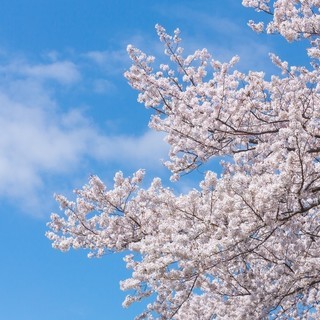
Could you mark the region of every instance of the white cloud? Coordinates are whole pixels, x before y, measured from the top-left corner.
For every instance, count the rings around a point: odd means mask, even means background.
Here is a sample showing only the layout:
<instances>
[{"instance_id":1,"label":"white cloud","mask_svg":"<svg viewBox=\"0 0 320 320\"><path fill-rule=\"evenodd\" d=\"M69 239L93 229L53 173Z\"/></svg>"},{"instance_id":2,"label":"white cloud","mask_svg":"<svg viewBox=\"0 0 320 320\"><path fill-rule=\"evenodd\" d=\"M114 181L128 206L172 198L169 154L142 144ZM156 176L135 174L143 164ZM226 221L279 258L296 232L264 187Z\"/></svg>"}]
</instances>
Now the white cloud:
<instances>
[{"instance_id":1,"label":"white cloud","mask_svg":"<svg viewBox=\"0 0 320 320\"><path fill-rule=\"evenodd\" d=\"M124 135L120 136L106 136L95 139L94 144L91 145L92 149L92 152L98 159L111 161L127 165L127 166L136 168L140 167L148 169L153 169L162 165L161 160L167 157L169 149L168 145L164 141L164 136L160 132L148 131L140 136L128 136Z\"/></svg>"},{"instance_id":2,"label":"white cloud","mask_svg":"<svg viewBox=\"0 0 320 320\"><path fill-rule=\"evenodd\" d=\"M33 77L46 80L47 79L54 80L63 84L70 84L76 82L80 80L80 74L77 69L74 63L67 61L61 61L59 62L55 62L50 64L44 65L25 66L20 69L23 74Z\"/></svg>"},{"instance_id":3,"label":"white cloud","mask_svg":"<svg viewBox=\"0 0 320 320\"><path fill-rule=\"evenodd\" d=\"M47 185L48 179L53 181L62 177L66 180L76 179L83 168L84 163L90 163L90 159L103 163L118 163L128 169L140 167L150 168L161 167L160 158L165 158L168 150L160 135L149 131L140 136L111 136L104 133L92 123L84 113L79 109L68 110L63 108L55 94L57 89L53 84L49 86L42 81L49 78L55 82L72 84L81 79L80 73L72 62L56 62L45 67L41 64L31 65L25 61L19 72L17 64L13 62L0 66L0 72L6 72L6 81L0 81L0 198L15 202L27 212L38 212L37 207L42 205L42 209L46 210L41 203L44 199L51 199L52 187ZM63 69L70 73L63 78Z\"/></svg>"},{"instance_id":4,"label":"white cloud","mask_svg":"<svg viewBox=\"0 0 320 320\"><path fill-rule=\"evenodd\" d=\"M73 62L69 61L59 61L53 62L46 64L31 64L24 61L20 60L10 62L10 64L0 67L0 73L13 76L28 77L32 78L34 80L53 80L59 83L64 84L72 84L80 80L81 76L79 71L77 67Z\"/></svg>"},{"instance_id":5,"label":"white cloud","mask_svg":"<svg viewBox=\"0 0 320 320\"><path fill-rule=\"evenodd\" d=\"M99 94L104 94L112 92L116 90L116 88L114 84L109 80L105 79L95 79L93 83L93 91Z\"/></svg>"},{"instance_id":6,"label":"white cloud","mask_svg":"<svg viewBox=\"0 0 320 320\"><path fill-rule=\"evenodd\" d=\"M4 195L9 197L20 198L26 200L30 197L34 197L37 189L42 186L42 174L47 173L61 173L73 168L78 163L78 157L83 155L87 143L84 139L87 129L81 125L77 128L76 123L69 126L63 126L63 119L66 115L63 114L59 115L55 114L44 105L43 109L39 107L30 107L21 103L17 103L1 92L0 97L0 125L2 132L0 136L0 195Z\"/></svg>"},{"instance_id":7,"label":"white cloud","mask_svg":"<svg viewBox=\"0 0 320 320\"><path fill-rule=\"evenodd\" d=\"M96 64L101 68L110 74L121 74L130 65L130 61L124 45L123 48L119 50L109 51L110 50L102 51L91 51L84 54L83 56Z\"/></svg>"},{"instance_id":8,"label":"white cloud","mask_svg":"<svg viewBox=\"0 0 320 320\"><path fill-rule=\"evenodd\" d=\"M91 51L87 53L86 52L85 56L90 59L92 60L96 63L100 65L103 65L107 63L111 54L110 53L109 51Z\"/></svg>"}]
</instances>

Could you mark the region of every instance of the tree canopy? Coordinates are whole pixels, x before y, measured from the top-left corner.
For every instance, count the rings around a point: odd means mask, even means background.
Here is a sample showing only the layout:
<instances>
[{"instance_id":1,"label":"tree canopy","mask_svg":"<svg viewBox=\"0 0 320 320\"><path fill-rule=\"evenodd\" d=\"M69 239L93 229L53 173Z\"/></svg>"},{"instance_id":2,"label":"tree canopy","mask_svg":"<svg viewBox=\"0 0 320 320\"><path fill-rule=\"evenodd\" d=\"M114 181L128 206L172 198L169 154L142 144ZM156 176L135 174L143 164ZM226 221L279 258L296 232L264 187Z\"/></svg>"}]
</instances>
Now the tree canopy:
<instances>
[{"instance_id":1,"label":"tree canopy","mask_svg":"<svg viewBox=\"0 0 320 320\"><path fill-rule=\"evenodd\" d=\"M107 188L97 176L92 176L86 186L76 192L76 201L71 201L60 195L56 197L65 215L52 214L47 237L53 241L53 247L64 251L81 248L90 250L90 255L99 257L108 252L126 252L126 264L132 271L132 277L121 282L121 288L130 292L123 304L127 306L146 297L151 297L152 301L137 319L309 319L320 318L320 124L320 72L318 64L320 56L320 0L242 0L243 5L261 11L270 16L270 23L248 21L249 26L255 31L281 35L289 41L303 40L309 43L307 51L311 66L292 66L275 55L271 55L272 62L280 68L280 72L268 79L263 72L250 71L245 74L235 69L238 56L225 63L215 60L205 48L187 56L183 53L179 28L170 36L160 24L156 26L157 34L164 45L168 63L155 67L155 58L129 45L128 52L133 64L125 74L130 85L139 92L138 100L154 112L149 125L155 130L166 133L166 140L171 147L168 160L165 164L172 173L172 181L218 156L222 158L222 175L207 171L197 190L179 195L164 186L159 178L155 178L148 189L140 187L145 171L140 169L131 177L124 177L121 171L115 174L113 188Z\"/></svg>"}]
</instances>

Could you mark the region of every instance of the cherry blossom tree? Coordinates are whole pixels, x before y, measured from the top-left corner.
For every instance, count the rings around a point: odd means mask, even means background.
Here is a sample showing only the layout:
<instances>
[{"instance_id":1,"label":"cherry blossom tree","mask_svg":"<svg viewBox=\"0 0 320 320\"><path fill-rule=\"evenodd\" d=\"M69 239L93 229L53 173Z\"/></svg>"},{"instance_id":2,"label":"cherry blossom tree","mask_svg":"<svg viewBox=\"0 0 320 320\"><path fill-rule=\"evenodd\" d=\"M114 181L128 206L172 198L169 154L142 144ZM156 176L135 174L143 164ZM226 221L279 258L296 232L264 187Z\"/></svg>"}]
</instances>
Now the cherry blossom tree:
<instances>
[{"instance_id":1,"label":"cherry blossom tree","mask_svg":"<svg viewBox=\"0 0 320 320\"><path fill-rule=\"evenodd\" d=\"M63 196L56 197L65 215L52 214L47 237L53 241L53 247L65 251L78 248L89 249L91 256L100 257L109 252L125 252L127 268L132 269L132 277L121 282L121 289L131 291L122 305L126 306L147 297L152 301L137 319L305 319L320 319L320 311L320 73L318 63L320 56L320 0L243 0L243 5L265 12L271 19L266 26L261 22L248 21L254 31L279 34L289 41L303 40L309 43L310 66L290 66L275 55L271 55L272 62L280 68L279 74L267 79L262 71L243 73L234 69L238 56L223 64L212 58L205 48L184 57L178 28L171 37L162 26L156 25L157 34L164 45L168 63L154 68L154 58L131 46L127 49L134 65L124 74L131 86L139 92L139 101L154 111L149 127L166 133L166 140L171 147L167 166L174 180L219 156L223 173L219 176L212 171L207 171L197 189L181 195L162 185L161 179L155 178L148 189L140 187L145 171L139 170L131 177L124 177L121 172L116 173L113 187L108 189L97 176L91 177L88 184L76 192L76 201L69 201Z\"/></svg>"}]
</instances>

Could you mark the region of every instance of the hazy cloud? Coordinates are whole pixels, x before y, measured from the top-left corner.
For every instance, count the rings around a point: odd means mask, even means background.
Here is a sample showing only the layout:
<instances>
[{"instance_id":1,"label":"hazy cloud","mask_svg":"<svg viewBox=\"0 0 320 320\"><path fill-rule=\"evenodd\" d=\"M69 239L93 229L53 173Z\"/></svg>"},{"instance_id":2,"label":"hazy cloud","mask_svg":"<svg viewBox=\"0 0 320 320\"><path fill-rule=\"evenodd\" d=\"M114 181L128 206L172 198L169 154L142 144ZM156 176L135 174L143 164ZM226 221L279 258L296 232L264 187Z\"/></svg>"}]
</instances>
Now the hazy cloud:
<instances>
[{"instance_id":1,"label":"hazy cloud","mask_svg":"<svg viewBox=\"0 0 320 320\"><path fill-rule=\"evenodd\" d=\"M47 80L53 80L59 83L64 84L72 84L80 80L81 76L79 71L77 67L73 62L69 61L58 61L46 64L30 64L25 61L21 61L17 60L19 61L14 61L0 67L0 72L1 74L19 77L28 77L34 80L38 80L42 81Z\"/></svg>"},{"instance_id":2,"label":"hazy cloud","mask_svg":"<svg viewBox=\"0 0 320 320\"><path fill-rule=\"evenodd\" d=\"M100 162L115 162L120 163L127 168L140 167L152 168L161 166L159 159L166 156L167 148L160 135L148 132L140 136L109 136L92 123L91 119L78 108L70 109L64 107L56 94L57 89L53 84L49 86L42 81L47 79L60 84L76 85L82 79L82 75L74 63L70 61L56 62L47 65L41 64L32 65L26 62L21 63L11 62L0 65L0 71L7 76L0 81L0 125L2 132L0 136L0 197L17 203L26 210L31 212L42 201L44 189L49 194L46 183L49 176L53 180L62 176L69 180L77 177L77 172L91 159ZM113 85L100 79L96 79L97 90L105 91Z\"/></svg>"},{"instance_id":3,"label":"hazy cloud","mask_svg":"<svg viewBox=\"0 0 320 320\"><path fill-rule=\"evenodd\" d=\"M112 92L116 90L116 88L114 84L109 80L105 79L97 79L93 81L93 88L94 92L100 94L104 94Z\"/></svg>"},{"instance_id":4,"label":"hazy cloud","mask_svg":"<svg viewBox=\"0 0 320 320\"><path fill-rule=\"evenodd\" d=\"M116 50L112 51L111 50L103 51L91 51L84 54L83 56L89 60L90 60L96 64L101 68L110 74L122 74L125 69L130 65L130 61L128 55L126 51L126 46L123 46L123 49Z\"/></svg>"},{"instance_id":5,"label":"hazy cloud","mask_svg":"<svg viewBox=\"0 0 320 320\"><path fill-rule=\"evenodd\" d=\"M128 136L124 135L118 136L106 136L95 139L94 144L92 144L92 152L96 158L104 160L113 161L131 166L132 167L141 167L151 169L161 166L161 159L166 158L169 150L168 146L164 141L164 135L160 133L152 131L148 131L140 136Z\"/></svg>"}]
</instances>

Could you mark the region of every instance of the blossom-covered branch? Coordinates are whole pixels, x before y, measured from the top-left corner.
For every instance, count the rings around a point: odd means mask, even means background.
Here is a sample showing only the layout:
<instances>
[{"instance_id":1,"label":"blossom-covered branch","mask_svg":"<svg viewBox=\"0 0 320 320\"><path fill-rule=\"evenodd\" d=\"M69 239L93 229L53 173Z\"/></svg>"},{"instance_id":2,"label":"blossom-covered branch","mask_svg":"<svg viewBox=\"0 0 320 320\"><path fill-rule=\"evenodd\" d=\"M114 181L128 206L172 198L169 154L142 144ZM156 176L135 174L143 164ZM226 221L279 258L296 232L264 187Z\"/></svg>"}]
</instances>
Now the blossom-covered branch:
<instances>
[{"instance_id":1,"label":"blossom-covered branch","mask_svg":"<svg viewBox=\"0 0 320 320\"><path fill-rule=\"evenodd\" d=\"M320 43L319 39L320 31L320 16L319 12L320 2L319 0L279 0L275 1L265 0L243 0L242 3L245 6L254 8L258 11L266 12L272 16L272 20L265 27L263 22L254 23L251 19L248 24L254 31L259 32L265 31L270 34L278 33L290 42L302 39L308 39L312 46L308 49L308 53L311 58L320 59Z\"/></svg>"},{"instance_id":2,"label":"blossom-covered branch","mask_svg":"<svg viewBox=\"0 0 320 320\"><path fill-rule=\"evenodd\" d=\"M178 28L171 37L162 26L156 25L157 33L164 46L168 62L156 68L154 58L131 46L127 48L134 65L125 74L131 86L139 92L139 101L155 111L149 127L166 133L166 140L171 146L167 167L171 170L173 181L217 156L223 156L222 175L218 177L214 172L208 171L199 184L199 188L178 196L171 190L163 186L159 178L155 178L148 189L140 188L144 173L141 169L130 178L126 178L120 173L115 174L114 185L110 190L96 177L91 177L88 185L76 192L77 199L74 203L61 196L56 196L66 216L53 215L47 235L53 242L54 247L64 251L74 248L89 249L92 256L101 256L108 252L126 251L126 266L132 270L132 277L121 283L121 288L132 292L123 303L127 306L146 297L155 298L137 319L282 319L316 319L320 314L320 108L320 72L318 67L292 67L273 54L270 59L280 68L279 75L274 75L268 80L262 72L241 72L234 69L239 57L225 63L214 60L205 48L185 57ZM311 26L318 18L319 1L273 1L273 10L270 1L243 1L244 5L272 14L273 19L267 30L279 32L289 40L296 40L302 35L317 43L318 29L302 29L300 22L312 13ZM285 22L288 30L295 30L300 34L290 38L282 29ZM284 14L279 13L287 7L292 8Z\"/></svg>"}]
</instances>

